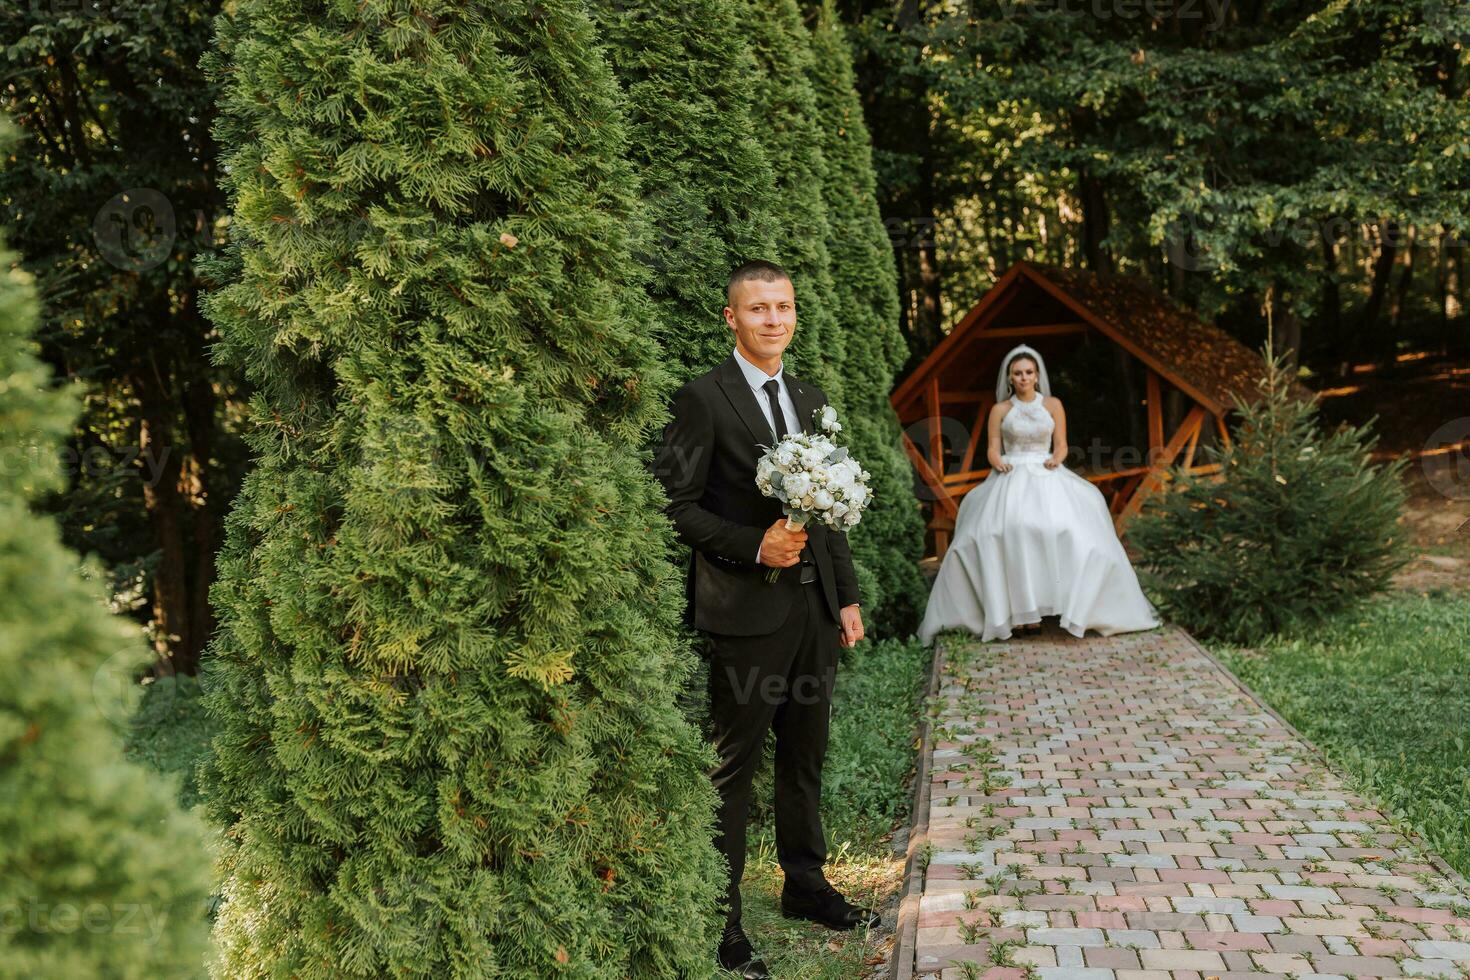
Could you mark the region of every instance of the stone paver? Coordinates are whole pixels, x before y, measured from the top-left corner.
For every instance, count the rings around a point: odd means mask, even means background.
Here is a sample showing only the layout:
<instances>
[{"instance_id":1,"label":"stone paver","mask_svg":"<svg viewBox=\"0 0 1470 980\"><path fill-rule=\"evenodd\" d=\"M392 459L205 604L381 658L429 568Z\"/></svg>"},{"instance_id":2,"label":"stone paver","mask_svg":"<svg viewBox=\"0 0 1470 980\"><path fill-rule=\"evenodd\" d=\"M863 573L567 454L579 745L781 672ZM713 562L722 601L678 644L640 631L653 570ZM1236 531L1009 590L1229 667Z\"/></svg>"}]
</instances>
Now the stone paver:
<instances>
[{"instance_id":1,"label":"stone paver","mask_svg":"<svg viewBox=\"0 0 1470 980\"><path fill-rule=\"evenodd\" d=\"M1463 879L1444 873L1370 805L1350 791L1293 732L1246 694L1179 629L1076 639L1049 625L1043 635L987 644L949 645L932 727L927 851L912 948L897 953L917 977L1047 980L1235 980L1247 977L1443 977L1470 980L1470 893Z\"/></svg>"}]
</instances>

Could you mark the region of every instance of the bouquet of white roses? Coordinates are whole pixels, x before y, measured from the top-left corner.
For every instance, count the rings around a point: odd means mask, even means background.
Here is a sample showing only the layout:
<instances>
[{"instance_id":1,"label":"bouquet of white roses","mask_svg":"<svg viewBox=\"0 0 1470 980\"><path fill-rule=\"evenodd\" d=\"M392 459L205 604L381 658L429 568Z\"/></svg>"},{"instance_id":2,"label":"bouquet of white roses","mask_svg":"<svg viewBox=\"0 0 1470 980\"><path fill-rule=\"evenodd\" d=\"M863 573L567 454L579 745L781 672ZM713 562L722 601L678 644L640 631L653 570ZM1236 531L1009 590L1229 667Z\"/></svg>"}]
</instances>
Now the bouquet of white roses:
<instances>
[{"instance_id":1,"label":"bouquet of white roses","mask_svg":"<svg viewBox=\"0 0 1470 980\"><path fill-rule=\"evenodd\" d=\"M794 530L816 520L835 530L845 531L859 523L863 511L873 497L866 481L872 477L844 448L836 446L830 438L842 429L832 406L826 405L814 412L814 420L821 431L813 434L791 433L769 448L756 465L756 483L763 495L782 500L787 530ZM767 581L774 582L782 569L774 568L767 574Z\"/></svg>"}]
</instances>

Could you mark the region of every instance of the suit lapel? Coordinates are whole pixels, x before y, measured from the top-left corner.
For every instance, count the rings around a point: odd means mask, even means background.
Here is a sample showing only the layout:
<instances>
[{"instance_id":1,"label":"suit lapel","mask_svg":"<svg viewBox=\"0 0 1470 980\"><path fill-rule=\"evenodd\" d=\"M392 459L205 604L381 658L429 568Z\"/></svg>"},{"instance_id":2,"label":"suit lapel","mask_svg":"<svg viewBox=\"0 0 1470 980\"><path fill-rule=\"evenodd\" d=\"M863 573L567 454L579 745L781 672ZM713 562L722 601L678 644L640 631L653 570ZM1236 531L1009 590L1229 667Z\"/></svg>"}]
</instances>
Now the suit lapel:
<instances>
[{"instance_id":1,"label":"suit lapel","mask_svg":"<svg viewBox=\"0 0 1470 980\"><path fill-rule=\"evenodd\" d=\"M817 406L813 402L815 395L811 387L787 374L785 380L788 392L797 411L802 432L809 434L813 432L814 426L812 414Z\"/></svg>"},{"instance_id":2,"label":"suit lapel","mask_svg":"<svg viewBox=\"0 0 1470 980\"><path fill-rule=\"evenodd\" d=\"M774 434L758 404L752 391L732 354L720 366L716 381L758 445L774 445Z\"/></svg>"}]
</instances>

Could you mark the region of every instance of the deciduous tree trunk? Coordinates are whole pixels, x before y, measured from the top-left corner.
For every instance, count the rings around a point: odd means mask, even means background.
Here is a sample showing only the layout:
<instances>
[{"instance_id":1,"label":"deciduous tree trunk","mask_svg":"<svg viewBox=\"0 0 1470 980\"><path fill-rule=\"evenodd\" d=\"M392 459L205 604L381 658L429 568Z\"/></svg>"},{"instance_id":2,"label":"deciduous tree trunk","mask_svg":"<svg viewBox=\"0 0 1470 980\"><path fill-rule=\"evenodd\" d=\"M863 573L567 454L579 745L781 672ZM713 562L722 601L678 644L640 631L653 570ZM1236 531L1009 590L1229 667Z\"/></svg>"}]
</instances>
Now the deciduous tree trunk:
<instances>
[{"instance_id":1,"label":"deciduous tree trunk","mask_svg":"<svg viewBox=\"0 0 1470 980\"><path fill-rule=\"evenodd\" d=\"M1355 351L1363 349L1376 326L1382 311L1385 295L1397 254L1396 236L1398 227L1394 221L1385 221L1380 226L1380 243L1378 256L1375 262L1369 296L1361 312L1351 347Z\"/></svg>"},{"instance_id":2,"label":"deciduous tree trunk","mask_svg":"<svg viewBox=\"0 0 1470 980\"><path fill-rule=\"evenodd\" d=\"M161 676L176 673L191 674L197 672L197 658L189 655L193 648L184 524L185 503L180 488L182 451L175 443L171 404L154 379L134 375L132 387L140 402L139 445L143 461L143 500L159 555L153 574L153 609L155 673Z\"/></svg>"},{"instance_id":3,"label":"deciduous tree trunk","mask_svg":"<svg viewBox=\"0 0 1470 980\"><path fill-rule=\"evenodd\" d=\"M1389 324L1396 329L1400 322L1404 307L1408 301L1410 287L1413 275L1416 249L1417 226L1411 224L1407 230L1407 236L1403 253L1403 264L1400 271L1389 313Z\"/></svg>"}]
</instances>

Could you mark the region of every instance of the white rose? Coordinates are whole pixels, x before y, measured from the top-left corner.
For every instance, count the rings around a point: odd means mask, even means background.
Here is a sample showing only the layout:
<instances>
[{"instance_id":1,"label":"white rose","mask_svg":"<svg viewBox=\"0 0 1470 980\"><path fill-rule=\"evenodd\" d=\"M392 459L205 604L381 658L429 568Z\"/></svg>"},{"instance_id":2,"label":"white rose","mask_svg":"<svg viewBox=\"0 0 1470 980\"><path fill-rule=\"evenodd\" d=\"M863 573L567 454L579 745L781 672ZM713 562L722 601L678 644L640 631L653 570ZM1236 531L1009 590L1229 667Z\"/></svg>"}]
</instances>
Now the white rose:
<instances>
[{"instance_id":1,"label":"white rose","mask_svg":"<svg viewBox=\"0 0 1470 980\"><path fill-rule=\"evenodd\" d=\"M783 483L783 489L788 495L788 499L793 499L801 497L807 494L811 488L812 482L809 476L805 473L797 473L787 476Z\"/></svg>"},{"instance_id":2,"label":"white rose","mask_svg":"<svg viewBox=\"0 0 1470 980\"><path fill-rule=\"evenodd\" d=\"M821 411L821 427L827 431L836 432L841 431L841 425L837 421L837 416L835 410L829 405L824 405Z\"/></svg>"},{"instance_id":3,"label":"white rose","mask_svg":"<svg viewBox=\"0 0 1470 980\"><path fill-rule=\"evenodd\" d=\"M817 489L813 495L815 507L820 510L825 510L832 507L834 503L834 497L827 489Z\"/></svg>"},{"instance_id":4,"label":"white rose","mask_svg":"<svg viewBox=\"0 0 1470 980\"><path fill-rule=\"evenodd\" d=\"M868 498L869 492L865 486L859 485L855 485L847 494L848 504L854 508L861 508Z\"/></svg>"},{"instance_id":5,"label":"white rose","mask_svg":"<svg viewBox=\"0 0 1470 980\"><path fill-rule=\"evenodd\" d=\"M834 501L831 507L831 515L833 519L839 520L849 513L850 508L844 503L840 501Z\"/></svg>"},{"instance_id":6,"label":"white rose","mask_svg":"<svg viewBox=\"0 0 1470 980\"><path fill-rule=\"evenodd\" d=\"M827 484L834 489L845 493L853 486L857 475L845 460L829 468Z\"/></svg>"},{"instance_id":7,"label":"white rose","mask_svg":"<svg viewBox=\"0 0 1470 980\"><path fill-rule=\"evenodd\" d=\"M803 466L809 468L813 468L820 464L827 454L818 447L807 447L802 450L800 456Z\"/></svg>"}]
</instances>

